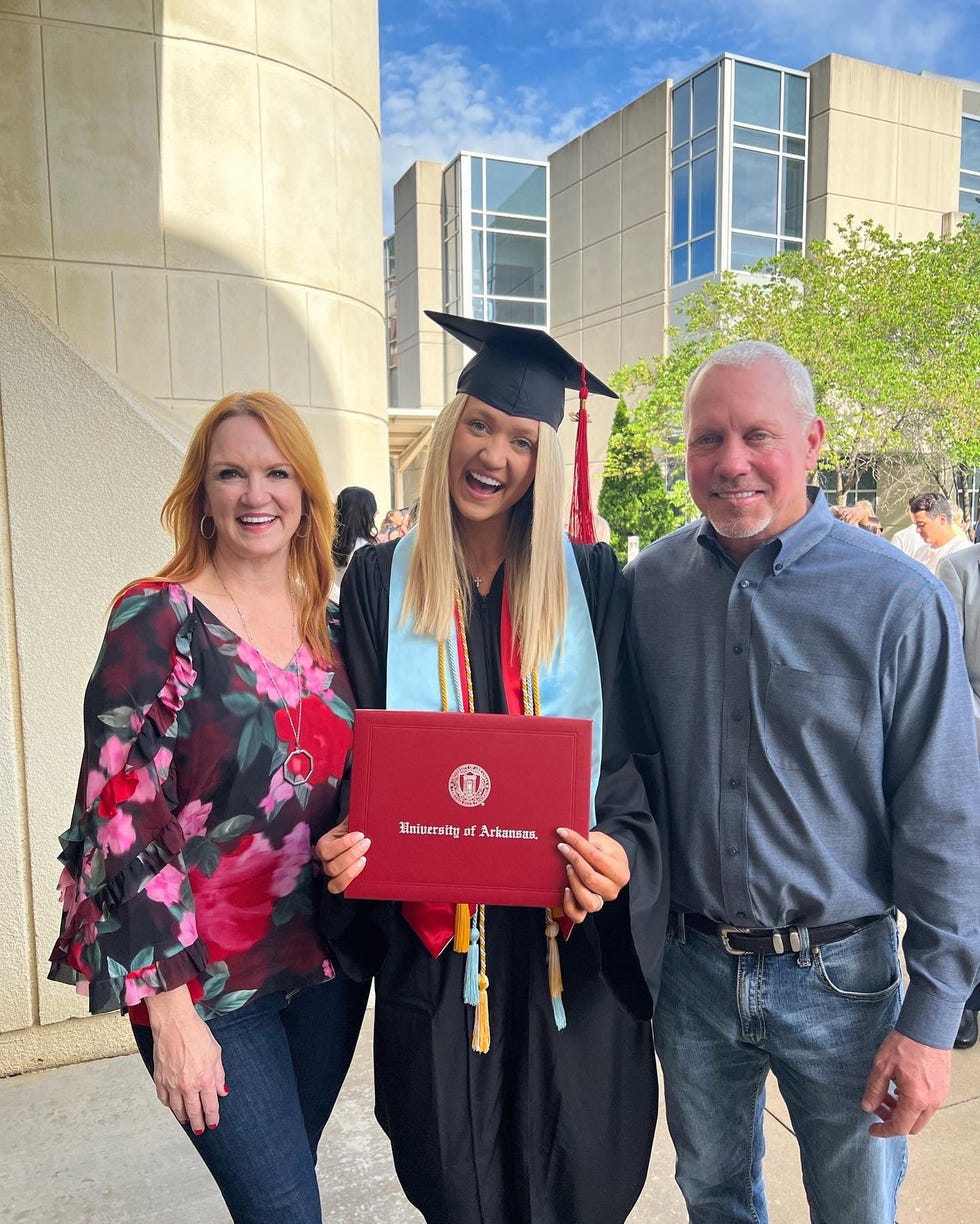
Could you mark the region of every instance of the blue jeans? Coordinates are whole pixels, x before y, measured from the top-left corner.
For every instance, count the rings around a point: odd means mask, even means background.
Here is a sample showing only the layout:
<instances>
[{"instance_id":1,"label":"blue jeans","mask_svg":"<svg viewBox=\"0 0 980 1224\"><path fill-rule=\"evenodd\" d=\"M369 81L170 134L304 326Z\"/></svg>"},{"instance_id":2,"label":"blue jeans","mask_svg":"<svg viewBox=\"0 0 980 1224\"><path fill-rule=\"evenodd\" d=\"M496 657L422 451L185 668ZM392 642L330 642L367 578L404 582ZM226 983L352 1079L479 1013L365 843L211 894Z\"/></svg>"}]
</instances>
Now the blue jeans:
<instances>
[{"instance_id":1,"label":"blue jeans","mask_svg":"<svg viewBox=\"0 0 980 1224\"><path fill-rule=\"evenodd\" d=\"M336 978L291 993L277 992L261 996L233 1012L207 1022L220 1047L229 1093L220 1099L220 1119L217 1128L195 1137L188 1126L183 1127L213 1176L236 1224L265 1224L274 1219L295 1224L322 1224L320 1199L315 1170L317 1146L353 1056L370 984L352 982L338 971ZM150 1073L153 1069L153 1039L148 1026L132 1026L139 1050Z\"/></svg>"},{"instance_id":2,"label":"blue jeans","mask_svg":"<svg viewBox=\"0 0 980 1224\"><path fill-rule=\"evenodd\" d=\"M901 1000L897 926L888 915L843 940L811 949L804 927L800 953L729 955L716 937L679 929L668 935L660 994L654 1025L656 1046L663 1070L667 1121L677 1154L676 1177L687 1204L690 1224L766 1223L768 1219L762 1173L765 1084L769 1070L775 1074L799 1144L805 1188L813 1224L894 1224L898 1190L907 1166L905 1137L882 1139L867 1134L873 1118L861 1111L860 1102L878 1045L895 1026Z\"/></svg>"}]
</instances>

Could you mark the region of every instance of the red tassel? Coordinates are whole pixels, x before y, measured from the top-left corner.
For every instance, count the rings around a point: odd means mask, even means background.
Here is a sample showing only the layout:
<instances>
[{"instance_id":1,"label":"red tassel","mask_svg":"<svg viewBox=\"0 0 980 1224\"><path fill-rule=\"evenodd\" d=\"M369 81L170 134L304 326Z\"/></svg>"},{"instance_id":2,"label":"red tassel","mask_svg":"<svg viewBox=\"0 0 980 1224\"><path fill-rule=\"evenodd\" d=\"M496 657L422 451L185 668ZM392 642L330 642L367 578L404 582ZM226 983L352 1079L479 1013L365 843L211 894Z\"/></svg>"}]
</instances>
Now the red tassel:
<instances>
[{"instance_id":1,"label":"red tassel","mask_svg":"<svg viewBox=\"0 0 980 1224\"><path fill-rule=\"evenodd\" d=\"M573 542L591 544L597 541L591 500L587 429L588 420L585 404L588 394L586 367L581 365L579 398L580 402L575 449L571 506L568 530L569 537Z\"/></svg>"}]
</instances>

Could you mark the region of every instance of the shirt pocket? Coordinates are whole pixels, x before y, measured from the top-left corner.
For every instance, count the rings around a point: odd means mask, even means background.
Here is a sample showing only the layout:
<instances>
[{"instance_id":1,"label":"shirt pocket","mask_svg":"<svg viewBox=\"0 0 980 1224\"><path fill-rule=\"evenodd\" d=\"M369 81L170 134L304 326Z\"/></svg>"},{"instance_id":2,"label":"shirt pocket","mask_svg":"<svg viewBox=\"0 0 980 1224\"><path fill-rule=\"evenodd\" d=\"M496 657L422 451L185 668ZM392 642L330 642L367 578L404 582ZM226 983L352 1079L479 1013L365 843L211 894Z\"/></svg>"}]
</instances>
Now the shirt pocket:
<instances>
[{"instance_id":1,"label":"shirt pocket","mask_svg":"<svg viewBox=\"0 0 980 1224\"><path fill-rule=\"evenodd\" d=\"M870 703L871 685L855 677L802 670L779 664L771 664L765 695L761 733L766 758L778 770L820 776L839 771L853 755L862 732Z\"/></svg>"}]
</instances>

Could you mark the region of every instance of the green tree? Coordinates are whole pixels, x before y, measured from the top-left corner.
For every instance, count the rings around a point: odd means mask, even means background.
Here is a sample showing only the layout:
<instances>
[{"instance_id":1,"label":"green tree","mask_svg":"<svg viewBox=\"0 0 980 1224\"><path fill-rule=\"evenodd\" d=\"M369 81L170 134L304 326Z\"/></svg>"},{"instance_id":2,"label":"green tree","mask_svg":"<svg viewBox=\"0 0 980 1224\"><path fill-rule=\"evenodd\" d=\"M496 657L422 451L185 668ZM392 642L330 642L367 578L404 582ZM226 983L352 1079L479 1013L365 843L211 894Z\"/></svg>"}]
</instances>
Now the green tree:
<instances>
[{"instance_id":1,"label":"green tree","mask_svg":"<svg viewBox=\"0 0 980 1224\"><path fill-rule=\"evenodd\" d=\"M677 492L667 491L662 470L651 449L647 430L635 422L625 403L621 399L617 406L607 451L603 484L598 501L598 511L610 524L611 544L621 562L625 563L627 554L627 538L632 535L639 537L641 547L674 529L682 520L677 500L686 498L686 486Z\"/></svg>"},{"instance_id":2,"label":"green tree","mask_svg":"<svg viewBox=\"0 0 980 1224\"><path fill-rule=\"evenodd\" d=\"M756 265L751 274L726 272L679 304L683 327L670 330L671 352L620 370L612 383L621 394L638 395L634 418L647 429L649 442L668 459L681 450L680 408L685 380L708 351L739 339L752 338L778 343L802 361L812 373L818 408L828 427L820 466L836 471L840 494L854 487L862 470L886 455L903 491L921 483L924 474L949 493L965 469L980 465L980 224L968 217L952 235L906 242L868 221L857 225L851 217L832 241L811 242L805 254L789 251Z\"/></svg>"}]
</instances>

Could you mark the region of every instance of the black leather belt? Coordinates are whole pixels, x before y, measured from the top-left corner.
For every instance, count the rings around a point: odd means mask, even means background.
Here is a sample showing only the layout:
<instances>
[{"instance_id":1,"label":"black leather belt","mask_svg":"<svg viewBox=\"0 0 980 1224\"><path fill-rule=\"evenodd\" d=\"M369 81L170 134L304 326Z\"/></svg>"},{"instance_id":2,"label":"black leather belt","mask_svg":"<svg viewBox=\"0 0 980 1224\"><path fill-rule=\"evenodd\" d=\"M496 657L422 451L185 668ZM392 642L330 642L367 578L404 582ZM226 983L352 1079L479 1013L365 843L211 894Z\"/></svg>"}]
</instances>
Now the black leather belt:
<instances>
[{"instance_id":1,"label":"black leather belt","mask_svg":"<svg viewBox=\"0 0 980 1224\"><path fill-rule=\"evenodd\" d=\"M798 925L772 929L738 927L719 923L703 915L685 912L683 919L685 928L718 938L726 952L732 955L798 953L802 947ZM834 924L806 928L811 948L839 941L882 919L886 915L878 914Z\"/></svg>"}]
</instances>

